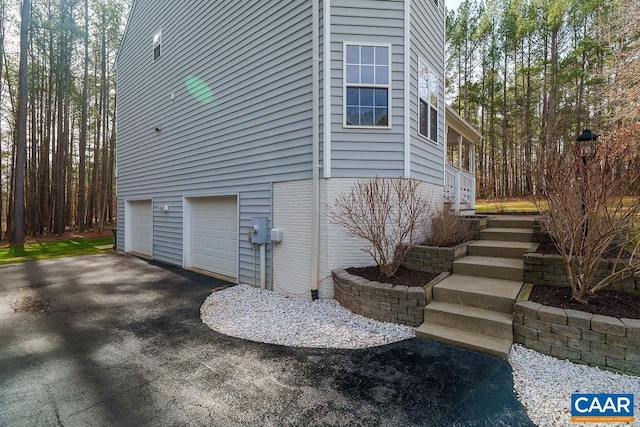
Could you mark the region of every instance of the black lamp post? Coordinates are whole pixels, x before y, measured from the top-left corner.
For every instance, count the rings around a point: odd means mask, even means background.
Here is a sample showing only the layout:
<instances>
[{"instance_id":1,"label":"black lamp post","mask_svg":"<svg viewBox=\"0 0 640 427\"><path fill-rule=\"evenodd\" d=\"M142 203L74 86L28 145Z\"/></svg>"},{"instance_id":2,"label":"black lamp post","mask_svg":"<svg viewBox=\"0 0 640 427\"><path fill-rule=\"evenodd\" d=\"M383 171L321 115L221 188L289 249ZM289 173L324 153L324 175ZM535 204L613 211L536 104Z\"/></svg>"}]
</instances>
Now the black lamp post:
<instances>
[{"instance_id":1,"label":"black lamp post","mask_svg":"<svg viewBox=\"0 0 640 427\"><path fill-rule=\"evenodd\" d=\"M595 154L597 147L597 138L600 136L587 129L586 129L577 138L577 142L578 142L583 161L587 156Z\"/></svg>"},{"instance_id":2,"label":"black lamp post","mask_svg":"<svg viewBox=\"0 0 640 427\"><path fill-rule=\"evenodd\" d=\"M588 225L585 200L588 176L587 165L587 158L595 155L597 151L597 138L600 136L587 129L586 129L577 137L578 147L582 162L581 185L581 196L582 198L581 203L583 223L583 238L586 239L588 232Z\"/></svg>"}]
</instances>

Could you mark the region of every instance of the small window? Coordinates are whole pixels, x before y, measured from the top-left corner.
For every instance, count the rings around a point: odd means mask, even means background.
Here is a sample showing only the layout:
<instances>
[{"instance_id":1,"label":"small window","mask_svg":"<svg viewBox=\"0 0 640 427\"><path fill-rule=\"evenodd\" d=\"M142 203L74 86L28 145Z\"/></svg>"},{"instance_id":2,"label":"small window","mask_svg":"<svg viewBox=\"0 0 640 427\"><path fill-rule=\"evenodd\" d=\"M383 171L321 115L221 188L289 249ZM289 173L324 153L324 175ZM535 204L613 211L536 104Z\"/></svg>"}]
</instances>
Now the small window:
<instances>
[{"instance_id":1,"label":"small window","mask_svg":"<svg viewBox=\"0 0 640 427\"><path fill-rule=\"evenodd\" d=\"M365 45L345 44L345 93L344 126L367 127L390 127L389 97L390 89L389 85L390 75L390 47L386 45Z\"/></svg>"},{"instance_id":2,"label":"small window","mask_svg":"<svg viewBox=\"0 0 640 427\"><path fill-rule=\"evenodd\" d=\"M154 35L153 40L153 53L154 61L161 57L161 49L162 35L160 31Z\"/></svg>"},{"instance_id":3,"label":"small window","mask_svg":"<svg viewBox=\"0 0 640 427\"><path fill-rule=\"evenodd\" d=\"M419 58L418 63L418 79L419 123L419 134L429 139L434 142L438 143L438 78L436 74L432 72L423 60Z\"/></svg>"}]
</instances>

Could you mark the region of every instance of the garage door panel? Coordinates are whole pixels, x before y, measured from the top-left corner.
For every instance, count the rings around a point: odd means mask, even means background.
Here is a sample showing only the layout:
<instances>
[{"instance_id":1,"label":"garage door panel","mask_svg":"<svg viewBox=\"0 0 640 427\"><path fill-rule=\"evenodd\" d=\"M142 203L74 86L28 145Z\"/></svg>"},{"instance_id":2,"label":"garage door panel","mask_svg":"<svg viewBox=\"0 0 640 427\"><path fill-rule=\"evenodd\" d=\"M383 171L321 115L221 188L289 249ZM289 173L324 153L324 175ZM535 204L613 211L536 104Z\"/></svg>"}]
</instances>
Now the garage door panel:
<instances>
[{"instance_id":1,"label":"garage door panel","mask_svg":"<svg viewBox=\"0 0 640 427\"><path fill-rule=\"evenodd\" d=\"M141 254L151 256L152 254L153 236L152 201L136 201L128 203L131 212L130 219L130 236L131 240L130 245L130 251Z\"/></svg>"},{"instance_id":2,"label":"garage door panel","mask_svg":"<svg viewBox=\"0 0 640 427\"><path fill-rule=\"evenodd\" d=\"M212 198L191 199L191 259L192 267L232 277L237 279L238 235L237 202L236 197L216 197Z\"/></svg>"}]
</instances>

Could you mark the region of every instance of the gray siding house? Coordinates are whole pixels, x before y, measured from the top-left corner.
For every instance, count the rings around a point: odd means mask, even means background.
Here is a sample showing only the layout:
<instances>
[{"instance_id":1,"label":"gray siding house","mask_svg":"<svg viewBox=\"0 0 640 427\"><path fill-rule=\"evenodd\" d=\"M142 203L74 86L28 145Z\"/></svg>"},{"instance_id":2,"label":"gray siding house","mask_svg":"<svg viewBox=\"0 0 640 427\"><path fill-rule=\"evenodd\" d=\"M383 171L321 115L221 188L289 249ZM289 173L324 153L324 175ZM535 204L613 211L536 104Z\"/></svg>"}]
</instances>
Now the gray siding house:
<instances>
[{"instance_id":1,"label":"gray siding house","mask_svg":"<svg viewBox=\"0 0 640 427\"><path fill-rule=\"evenodd\" d=\"M445 198L446 142L444 91L444 5L442 0L260 0L135 0L117 60L118 133L117 146L118 250L217 275L237 283L257 284L290 295L333 297L330 272L333 268L372 263L360 250L363 243L346 236L340 228L327 220L326 213L337 196L357 179L372 177L415 177L423 182L422 190L441 206Z\"/></svg>"}]
</instances>

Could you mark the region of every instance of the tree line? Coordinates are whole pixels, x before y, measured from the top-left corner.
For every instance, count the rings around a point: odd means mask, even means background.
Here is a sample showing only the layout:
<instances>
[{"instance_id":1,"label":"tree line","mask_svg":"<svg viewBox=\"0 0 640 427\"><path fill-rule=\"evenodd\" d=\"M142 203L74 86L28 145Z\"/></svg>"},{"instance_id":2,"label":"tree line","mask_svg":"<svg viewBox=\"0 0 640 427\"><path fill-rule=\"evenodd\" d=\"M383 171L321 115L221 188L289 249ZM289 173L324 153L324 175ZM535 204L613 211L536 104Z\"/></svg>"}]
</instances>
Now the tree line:
<instances>
[{"instance_id":1,"label":"tree line","mask_svg":"<svg viewBox=\"0 0 640 427\"><path fill-rule=\"evenodd\" d=\"M536 180L545 170L545 160L550 154L567 152L583 129L589 128L603 135L602 142L615 145L628 144L632 149L625 167L640 166L638 123L640 119L638 100L640 83L640 3L636 0L465 0L458 9L447 13L447 51L448 97L453 100L453 107L469 122L479 129L484 138L476 143L478 198L530 195L536 193Z\"/></svg>"},{"instance_id":2,"label":"tree line","mask_svg":"<svg viewBox=\"0 0 640 427\"><path fill-rule=\"evenodd\" d=\"M130 5L124 0L0 0L0 153L0 238L19 244L23 243L25 235L38 236L49 234L62 234L71 227L83 231L94 226L102 230L116 216L115 195L115 119L116 107L114 62Z\"/></svg>"}]
</instances>

